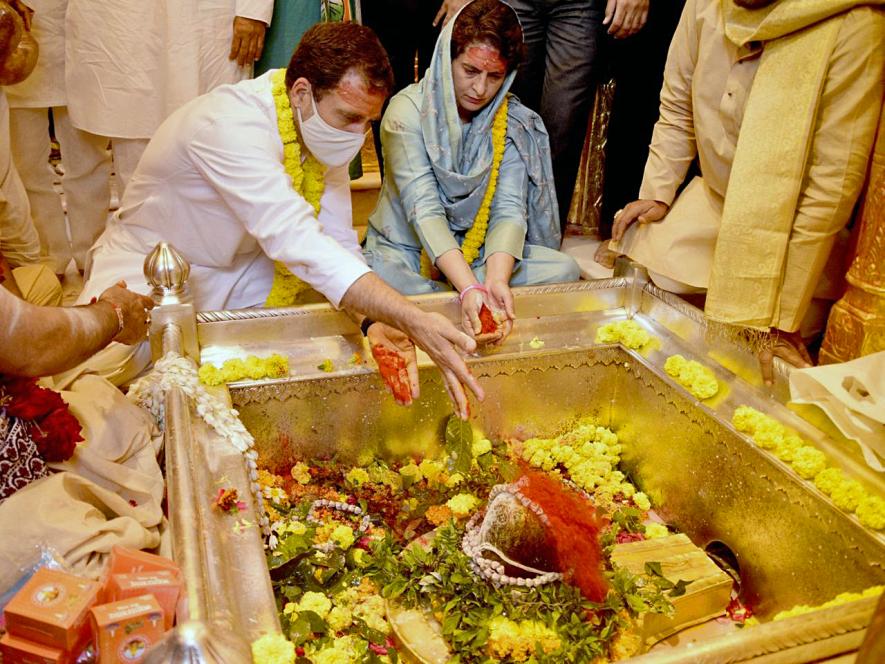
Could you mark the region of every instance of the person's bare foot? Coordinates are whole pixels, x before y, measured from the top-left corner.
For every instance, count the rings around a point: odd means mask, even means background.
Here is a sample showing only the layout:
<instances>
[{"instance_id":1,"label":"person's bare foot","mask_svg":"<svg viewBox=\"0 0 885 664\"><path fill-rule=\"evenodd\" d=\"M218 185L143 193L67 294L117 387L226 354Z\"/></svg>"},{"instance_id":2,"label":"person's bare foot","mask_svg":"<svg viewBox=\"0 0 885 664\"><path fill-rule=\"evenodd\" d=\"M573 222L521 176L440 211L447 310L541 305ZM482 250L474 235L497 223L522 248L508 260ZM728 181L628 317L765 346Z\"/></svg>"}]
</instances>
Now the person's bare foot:
<instances>
[{"instance_id":1,"label":"person's bare foot","mask_svg":"<svg viewBox=\"0 0 885 664\"><path fill-rule=\"evenodd\" d=\"M609 249L609 242L604 239L598 246L594 255L595 262L609 269L613 268L616 260L620 254L617 252Z\"/></svg>"}]
</instances>

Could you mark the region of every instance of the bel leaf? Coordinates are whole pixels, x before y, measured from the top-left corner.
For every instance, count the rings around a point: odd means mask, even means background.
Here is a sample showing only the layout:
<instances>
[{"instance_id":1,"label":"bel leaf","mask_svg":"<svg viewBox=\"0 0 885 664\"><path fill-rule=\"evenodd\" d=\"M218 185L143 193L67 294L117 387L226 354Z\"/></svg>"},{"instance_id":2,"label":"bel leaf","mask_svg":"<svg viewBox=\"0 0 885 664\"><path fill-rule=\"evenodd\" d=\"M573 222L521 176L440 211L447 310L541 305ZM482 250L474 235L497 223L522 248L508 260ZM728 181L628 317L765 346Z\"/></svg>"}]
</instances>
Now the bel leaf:
<instances>
[{"instance_id":1,"label":"bel leaf","mask_svg":"<svg viewBox=\"0 0 885 664\"><path fill-rule=\"evenodd\" d=\"M647 574L660 577L663 576L662 567L661 562L654 562L650 561L645 563L645 570Z\"/></svg>"},{"instance_id":2,"label":"bel leaf","mask_svg":"<svg viewBox=\"0 0 885 664\"><path fill-rule=\"evenodd\" d=\"M471 469L472 456L473 431L469 422L462 420L456 415L452 415L447 422L445 432L445 448L453 464L453 471L466 474Z\"/></svg>"},{"instance_id":3,"label":"bel leaf","mask_svg":"<svg viewBox=\"0 0 885 664\"><path fill-rule=\"evenodd\" d=\"M675 584L673 588L668 595L671 597L676 597L684 595L687 587L691 582L681 579L679 579Z\"/></svg>"}]
</instances>

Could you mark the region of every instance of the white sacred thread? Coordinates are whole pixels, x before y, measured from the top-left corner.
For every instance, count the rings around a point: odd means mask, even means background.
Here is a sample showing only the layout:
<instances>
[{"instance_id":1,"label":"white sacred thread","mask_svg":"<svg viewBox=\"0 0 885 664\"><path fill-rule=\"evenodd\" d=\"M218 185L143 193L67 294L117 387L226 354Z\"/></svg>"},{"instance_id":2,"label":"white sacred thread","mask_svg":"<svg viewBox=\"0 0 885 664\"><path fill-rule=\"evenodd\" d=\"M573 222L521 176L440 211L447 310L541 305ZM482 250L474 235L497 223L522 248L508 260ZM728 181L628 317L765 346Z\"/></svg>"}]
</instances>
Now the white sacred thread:
<instances>
[{"instance_id":1,"label":"white sacred thread","mask_svg":"<svg viewBox=\"0 0 885 664\"><path fill-rule=\"evenodd\" d=\"M239 419L237 411L228 407L219 399L210 394L200 382L196 364L189 358L170 352L157 362L151 372L131 385L127 397L137 405L150 411L162 431L164 426L164 404L166 392L173 387L179 387L189 397L193 399L197 413L217 433L243 454L248 471L251 490L256 502L259 523L266 538L271 535L270 523L264 508L264 501L258 481L257 454L254 448L254 439Z\"/></svg>"}]
</instances>

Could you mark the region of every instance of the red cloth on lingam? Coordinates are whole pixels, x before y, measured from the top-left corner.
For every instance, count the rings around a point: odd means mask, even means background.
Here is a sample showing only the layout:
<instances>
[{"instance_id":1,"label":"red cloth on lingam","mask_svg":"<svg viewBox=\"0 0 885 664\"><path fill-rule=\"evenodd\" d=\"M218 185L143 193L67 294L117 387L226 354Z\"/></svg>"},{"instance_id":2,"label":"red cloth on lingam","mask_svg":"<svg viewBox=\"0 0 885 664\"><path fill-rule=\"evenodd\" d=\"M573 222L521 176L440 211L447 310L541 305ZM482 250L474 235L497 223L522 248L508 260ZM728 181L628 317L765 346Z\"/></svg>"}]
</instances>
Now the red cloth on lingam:
<instances>
[{"instance_id":1,"label":"red cloth on lingam","mask_svg":"<svg viewBox=\"0 0 885 664\"><path fill-rule=\"evenodd\" d=\"M566 581L577 586L585 597L594 602L601 602L605 597L608 588L602 569L602 553L598 537L603 525L592 503L579 494L548 474L524 468L522 473L528 482L519 488L521 494L539 505L550 522L546 532L549 545L556 553L558 571L563 573Z\"/></svg>"}]
</instances>

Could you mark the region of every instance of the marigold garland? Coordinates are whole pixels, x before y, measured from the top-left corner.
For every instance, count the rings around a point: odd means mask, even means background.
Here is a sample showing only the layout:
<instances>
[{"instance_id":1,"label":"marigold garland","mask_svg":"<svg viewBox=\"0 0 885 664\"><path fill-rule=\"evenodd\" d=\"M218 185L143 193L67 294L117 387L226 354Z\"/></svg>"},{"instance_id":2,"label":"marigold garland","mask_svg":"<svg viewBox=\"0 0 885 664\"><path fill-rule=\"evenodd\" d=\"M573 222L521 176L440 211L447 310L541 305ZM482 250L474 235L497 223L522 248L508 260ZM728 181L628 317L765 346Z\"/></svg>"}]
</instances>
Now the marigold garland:
<instances>
[{"instance_id":1,"label":"marigold garland","mask_svg":"<svg viewBox=\"0 0 885 664\"><path fill-rule=\"evenodd\" d=\"M276 111L278 131L283 144L284 167L291 180L293 189L304 197L318 215L320 211L320 203L325 187L323 165L310 153L303 161L293 114L285 82L285 69L278 69L272 75L272 94ZM275 262L273 283L265 303L267 307L291 306L301 293L308 289L309 285L295 275L281 262Z\"/></svg>"},{"instance_id":2,"label":"marigold garland","mask_svg":"<svg viewBox=\"0 0 885 664\"><path fill-rule=\"evenodd\" d=\"M491 171L487 187L471 228L467 232L460 248L466 261L469 266L478 258L480 250L485 242L489 221L491 204L496 191L497 183L505 148L508 116L509 94L504 99L496 113L492 125L492 143L493 149ZM431 278L433 266L425 249L421 252L421 274L426 278Z\"/></svg>"}]
</instances>

